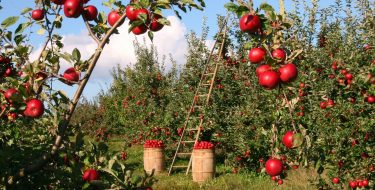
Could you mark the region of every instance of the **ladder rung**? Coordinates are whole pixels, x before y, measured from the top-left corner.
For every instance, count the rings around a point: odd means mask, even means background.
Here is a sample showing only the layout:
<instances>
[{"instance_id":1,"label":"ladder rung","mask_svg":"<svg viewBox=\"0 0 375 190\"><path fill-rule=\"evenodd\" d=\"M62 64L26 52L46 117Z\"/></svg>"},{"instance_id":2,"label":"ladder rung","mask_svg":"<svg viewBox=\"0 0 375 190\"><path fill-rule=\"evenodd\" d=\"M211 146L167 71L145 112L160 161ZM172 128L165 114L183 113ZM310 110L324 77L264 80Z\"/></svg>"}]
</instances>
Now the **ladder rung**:
<instances>
[{"instance_id":1,"label":"ladder rung","mask_svg":"<svg viewBox=\"0 0 375 190\"><path fill-rule=\"evenodd\" d=\"M182 141L180 142L189 143L194 143L196 141Z\"/></svg>"},{"instance_id":2,"label":"ladder rung","mask_svg":"<svg viewBox=\"0 0 375 190\"><path fill-rule=\"evenodd\" d=\"M187 168L189 166L171 166L174 168Z\"/></svg>"}]
</instances>

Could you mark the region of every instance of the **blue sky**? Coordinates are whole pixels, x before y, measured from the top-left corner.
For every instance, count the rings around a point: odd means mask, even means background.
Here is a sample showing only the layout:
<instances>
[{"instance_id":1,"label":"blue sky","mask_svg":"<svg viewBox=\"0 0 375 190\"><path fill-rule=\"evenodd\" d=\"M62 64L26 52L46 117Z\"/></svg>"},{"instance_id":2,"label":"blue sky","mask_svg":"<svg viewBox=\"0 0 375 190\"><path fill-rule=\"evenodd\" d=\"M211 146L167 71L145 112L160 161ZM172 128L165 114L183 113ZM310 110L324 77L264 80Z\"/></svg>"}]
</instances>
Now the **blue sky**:
<instances>
[{"instance_id":1,"label":"blue sky","mask_svg":"<svg viewBox=\"0 0 375 190\"><path fill-rule=\"evenodd\" d=\"M204 11L199 11L195 10L186 14L182 14L182 21L174 21L176 26L172 26L170 31L160 35L161 43L156 43L157 39L155 40L155 44L159 47L158 51L165 54L174 53L174 49L181 47L181 51L185 49L184 38L184 34L180 34L192 30L198 33L201 31L201 26L203 17L207 17L207 22L210 29L208 38L212 38L217 30L216 21L216 14L226 15L224 4L230 0L206 0L206 7ZM118 56L122 53L113 54L107 53L108 55L103 58L102 62L113 62L109 64L103 63L102 67L96 68L95 72L86 89L85 88L84 96L91 98L95 96L101 89L105 89L111 82L110 74L102 75L104 69L108 74L111 67L117 64L124 64L121 62L134 62L134 57L134 52L129 50L125 54L133 54L128 58L125 59L119 58L111 60L112 57ZM90 49L90 47L94 48L90 42L90 40L84 40L83 37L86 37L85 28L81 18L79 19L64 19L63 27L58 32L66 38L67 43L71 42L67 47L67 52L76 45L82 51ZM2 0L0 4L4 7L0 12L0 21L4 20L6 17L18 15L24 7L36 8L33 0L17 0L15 4L15 0ZM39 36L35 33L30 40L35 49L37 50L43 42L44 36ZM57 83L55 87L66 91L69 96L73 95L76 88ZM98 7L99 11L103 11L107 13L111 10L101 5L102 0L92 0L88 3ZM267 1L255 1L256 8L261 2L266 2L278 9L278 0ZM287 11L292 9L292 1L286 0L285 2ZM321 6L326 6L329 4L335 2L332 0L327 0L320 3ZM165 46L165 36L162 35L175 35L179 37L172 37L167 39L169 44ZM133 38L128 38L130 46L123 49L131 49L132 40L136 39L132 37ZM183 52L179 54L181 56L173 57L178 60L184 59ZM109 47L110 51L113 49L117 49L122 46L119 44L116 46ZM166 16L170 16L174 14L170 11L166 11ZM33 27L32 31L36 31L39 27ZM158 38L157 34L154 38ZM175 39L176 44L173 43Z\"/></svg>"}]
</instances>

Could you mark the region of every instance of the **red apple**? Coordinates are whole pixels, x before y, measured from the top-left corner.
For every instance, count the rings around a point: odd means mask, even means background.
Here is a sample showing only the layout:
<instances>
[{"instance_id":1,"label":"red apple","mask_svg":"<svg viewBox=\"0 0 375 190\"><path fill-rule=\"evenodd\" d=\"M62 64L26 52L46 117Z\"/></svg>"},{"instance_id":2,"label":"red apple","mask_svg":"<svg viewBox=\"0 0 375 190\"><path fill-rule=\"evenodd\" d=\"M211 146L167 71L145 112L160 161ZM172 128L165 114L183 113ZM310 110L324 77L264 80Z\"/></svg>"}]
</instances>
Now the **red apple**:
<instances>
[{"instance_id":1,"label":"red apple","mask_svg":"<svg viewBox=\"0 0 375 190\"><path fill-rule=\"evenodd\" d=\"M285 61L286 57L286 53L283 49L279 48L277 49L275 49L272 53L272 57L280 62L281 62Z\"/></svg>"},{"instance_id":2,"label":"red apple","mask_svg":"<svg viewBox=\"0 0 375 190\"><path fill-rule=\"evenodd\" d=\"M142 24L138 26L134 28L133 27L132 33L133 31L133 34L137 35L144 34L147 30L147 26L143 24Z\"/></svg>"},{"instance_id":3,"label":"red apple","mask_svg":"<svg viewBox=\"0 0 375 190\"><path fill-rule=\"evenodd\" d=\"M44 106L42 102L38 99L32 99L26 102L26 108L23 113L24 113L25 116L33 118L37 118L43 115L44 111Z\"/></svg>"},{"instance_id":4,"label":"red apple","mask_svg":"<svg viewBox=\"0 0 375 190\"><path fill-rule=\"evenodd\" d=\"M112 26L119 20L121 16L120 16L119 12L114 10L115 11L111 11L108 15L108 22L110 26Z\"/></svg>"},{"instance_id":5,"label":"red apple","mask_svg":"<svg viewBox=\"0 0 375 190\"><path fill-rule=\"evenodd\" d=\"M289 63L285 65L284 65L279 68L280 78L282 82L286 82L287 83L292 81L296 79L298 75L298 71L296 67L293 63Z\"/></svg>"},{"instance_id":6,"label":"red apple","mask_svg":"<svg viewBox=\"0 0 375 190\"><path fill-rule=\"evenodd\" d=\"M325 109L327 106L327 102L320 102L320 107L321 109Z\"/></svg>"},{"instance_id":7,"label":"red apple","mask_svg":"<svg viewBox=\"0 0 375 190\"><path fill-rule=\"evenodd\" d=\"M272 67L271 66L267 64L263 64L263 65L258 66L256 70L256 75L259 77L260 74L266 71L272 70Z\"/></svg>"},{"instance_id":8,"label":"red apple","mask_svg":"<svg viewBox=\"0 0 375 190\"><path fill-rule=\"evenodd\" d=\"M64 4L66 0L51 0L52 2L58 5L63 5Z\"/></svg>"},{"instance_id":9,"label":"red apple","mask_svg":"<svg viewBox=\"0 0 375 190\"><path fill-rule=\"evenodd\" d=\"M375 102L375 96L371 95L367 97L367 102L371 104Z\"/></svg>"},{"instance_id":10,"label":"red apple","mask_svg":"<svg viewBox=\"0 0 375 190\"><path fill-rule=\"evenodd\" d=\"M281 160L273 158L272 158L268 160L267 161L265 167L266 168L266 172L271 176L276 176L281 174L283 170L283 165Z\"/></svg>"},{"instance_id":11,"label":"red apple","mask_svg":"<svg viewBox=\"0 0 375 190\"><path fill-rule=\"evenodd\" d=\"M275 71L269 70L270 71L266 71L260 74L258 80L259 78L259 84L265 88L270 90L276 88L278 86L280 78L279 73Z\"/></svg>"},{"instance_id":12,"label":"red apple","mask_svg":"<svg viewBox=\"0 0 375 190\"><path fill-rule=\"evenodd\" d=\"M369 180L366 179L362 181L363 187L368 187L369 185Z\"/></svg>"},{"instance_id":13,"label":"red apple","mask_svg":"<svg viewBox=\"0 0 375 190\"><path fill-rule=\"evenodd\" d=\"M85 4L89 2L91 0L81 0L82 3Z\"/></svg>"},{"instance_id":14,"label":"red apple","mask_svg":"<svg viewBox=\"0 0 375 190\"><path fill-rule=\"evenodd\" d=\"M254 33L258 31L261 27L261 22L260 18L256 15L248 14L246 14L242 16L239 23L241 31L245 32Z\"/></svg>"},{"instance_id":15,"label":"red apple","mask_svg":"<svg viewBox=\"0 0 375 190\"><path fill-rule=\"evenodd\" d=\"M64 4L64 13L66 17L71 18L78 18L81 14L83 10L83 5L81 1L82 0L66 0Z\"/></svg>"},{"instance_id":16,"label":"red apple","mask_svg":"<svg viewBox=\"0 0 375 190\"><path fill-rule=\"evenodd\" d=\"M70 68L69 68L64 72L63 76L66 80L76 82L78 82L80 78L80 73L77 71L72 67Z\"/></svg>"},{"instance_id":17,"label":"red apple","mask_svg":"<svg viewBox=\"0 0 375 190\"><path fill-rule=\"evenodd\" d=\"M12 101L12 97L17 94L18 94L18 92L15 88L12 88L8 89L8 90L4 92L4 96L10 104L11 103L14 101Z\"/></svg>"},{"instance_id":18,"label":"red apple","mask_svg":"<svg viewBox=\"0 0 375 190\"><path fill-rule=\"evenodd\" d=\"M278 185L282 185L283 184L283 180L281 179L280 179L277 181Z\"/></svg>"},{"instance_id":19,"label":"red apple","mask_svg":"<svg viewBox=\"0 0 375 190\"><path fill-rule=\"evenodd\" d=\"M87 5L89 6L84 7L83 15L86 20L88 21L92 21L96 19L98 14L98 11L96 7L92 5Z\"/></svg>"},{"instance_id":20,"label":"red apple","mask_svg":"<svg viewBox=\"0 0 375 190\"><path fill-rule=\"evenodd\" d=\"M352 80L353 79L353 75L349 73L347 73L346 75L345 73L345 78L348 80Z\"/></svg>"},{"instance_id":21,"label":"red apple","mask_svg":"<svg viewBox=\"0 0 375 190\"><path fill-rule=\"evenodd\" d=\"M129 5L126 7L126 14L127 18L131 21L134 21L138 19L137 17L136 10L133 6Z\"/></svg>"},{"instance_id":22,"label":"red apple","mask_svg":"<svg viewBox=\"0 0 375 190\"><path fill-rule=\"evenodd\" d=\"M250 62L254 63L256 64L261 62L264 61L264 60L266 56L266 52L263 48L255 47L257 48L252 48L249 52L249 58Z\"/></svg>"},{"instance_id":23,"label":"red apple","mask_svg":"<svg viewBox=\"0 0 375 190\"><path fill-rule=\"evenodd\" d=\"M282 139L282 143L288 148L294 148L293 139L293 135L294 135L293 131L287 131L284 135Z\"/></svg>"},{"instance_id":24,"label":"red apple","mask_svg":"<svg viewBox=\"0 0 375 190\"><path fill-rule=\"evenodd\" d=\"M327 108L330 108L334 106L335 105L334 100L330 99L328 99L327 104Z\"/></svg>"},{"instance_id":25,"label":"red apple","mask_svg":"<svg viewBox=\"0 0 375 190\"><path fill-rule=\"evenodd\" d=\"M84 173L82 178L84 182L85 181L86 181L90 182L96 180L98 180L100 178L99 173L97 170L93 169L87 169Z\"/></svg>"},{"instance_id":26,"label":"red apple","mask_svg":"<svg viewBox=\"0 0 375 190\"><path fill-rule=\"evenodd\" d=\"M31 15L32 19L37 20L35 21L43 20L44 18L44 10L40 9L36 9L32 11Z\"/></svg>"},{"instance_id":27,"label":"red apple","mask_svg":"<svg viewBox=\"0 0 375 190\"><path fill-rule=\"evenodd\" d=\"M349 186L353 189L355 189L357 186L357 182L355 181L351 181L349 184Z\"/></svg>"},{"instance_id":28,"label":"red apple","mask_svg":"<svg viewBox=\"0 0 375 190\"><path fill-rule=\"evenodd\" d=\"M332 179L332 183L336 184L340 183L340 179L337 177L336 177Z\"/></svg>"},{"instance_id":29,"label":"red apple","mask_svg":"<svg viewBox=\"0 0 375 190\"><path fill-rule=\"evenodd\" d=\"M150 25L150 30L155 32L160 30L165 26L157 21L162 18L163 18L163 17L157 14L154 14L152 20L151 24Z\"/></svg>"},{"instance_id":30,"label":"red apple","mask_svg":"<svg viewBox=\"0 0 375 190\"><path fill-rule=\"evenodd\" d=\"M150 18L149 11L147 9L143 8L136 10L135 14L137 18L136 20L139 20L140 19L140 15L145 15L146 17L146 23L149 23Z\"/></svg>"}]
</instances>

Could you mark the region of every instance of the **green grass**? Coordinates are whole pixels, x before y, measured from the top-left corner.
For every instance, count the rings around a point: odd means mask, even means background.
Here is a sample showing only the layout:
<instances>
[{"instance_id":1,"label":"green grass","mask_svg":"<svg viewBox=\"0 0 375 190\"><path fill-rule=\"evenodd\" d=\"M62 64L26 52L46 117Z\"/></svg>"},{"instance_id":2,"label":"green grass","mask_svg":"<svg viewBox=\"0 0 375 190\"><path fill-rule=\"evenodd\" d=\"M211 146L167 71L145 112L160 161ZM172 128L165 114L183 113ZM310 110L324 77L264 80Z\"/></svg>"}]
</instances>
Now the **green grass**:
<instances>
[{"instance_id":1,"label":"green grass","mask_svg":"<svg viewBox=\"0 0 375 190\"><path fill-rule=\"evenodd\" d=\"M216 167L217 172L215 178L204 183L200 184L193 182L191 174L187 176L182 172L168 176L166 172L153 177L156 177L156 182L152 187L156 190L193 190L197 189L208 190L230 190L273 189L281 189L302 190L317 189L308 182L310 178L311 178L317 175L313 170L303 169L292 170L288 171L286 180L284 178L284 184L278 187L275 182L271 180L269 176L265 174L260 176L250 172L242 171L238 174L231 174L231 167L226 167L223 163L218 163ZM132 169L135 175L142 175L143 171L143 146L134 146L130 148L125 148L128 155L126 162L128 169ZM121 151L125 149L121 141L111 141L109 144L111 151ZM167 169L168 169L170 162L167 158L166 165Z\"/></svg>"}]
</instances>

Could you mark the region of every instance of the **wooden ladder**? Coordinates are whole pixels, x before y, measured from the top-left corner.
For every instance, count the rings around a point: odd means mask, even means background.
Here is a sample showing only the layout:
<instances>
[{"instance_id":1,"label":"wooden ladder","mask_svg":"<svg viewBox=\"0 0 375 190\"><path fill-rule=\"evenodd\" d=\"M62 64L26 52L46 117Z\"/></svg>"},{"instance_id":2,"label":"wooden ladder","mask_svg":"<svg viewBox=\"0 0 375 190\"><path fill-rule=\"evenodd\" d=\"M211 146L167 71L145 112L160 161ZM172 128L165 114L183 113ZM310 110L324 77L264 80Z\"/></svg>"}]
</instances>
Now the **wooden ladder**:
<instances>
[{"instance_id":1,"label":"wooden ladder","mask_svg":"<svg viewBox=\"0 0 375 190\"><path fill-rule=\"evenodd\" d=\"M227 21L229 17L228 15L225 19L223 24L220 29L219 34L222 38L217 37L207 60L205 67L203 71L191 105L189 110L188 110L186 119L173 159L168 172L168 175L171 175L172 171L179 168L186 169L186 174L187 176L191 168L192 160L192 154L193 148L199 139L204 118L200 116L194 116L193 114L197 115L198 112L203 110L205 106L209 103L212 92L213 92L216 76L220 66L222 57L221 57L227 33ZM188 165L175 165L177 157L182 157L180 156L190 157ZM218 55L214 65L210 64L216 45L220 45ZM195 140L187 139L188 135L185 133L190 133L195 132ZM182 144L184 146L189 145L189 152L183 150ZM213 71L211 66L215 66L214 67ZM200 102L201 99L204 102Z\"/></svg>"}]
</instances>

